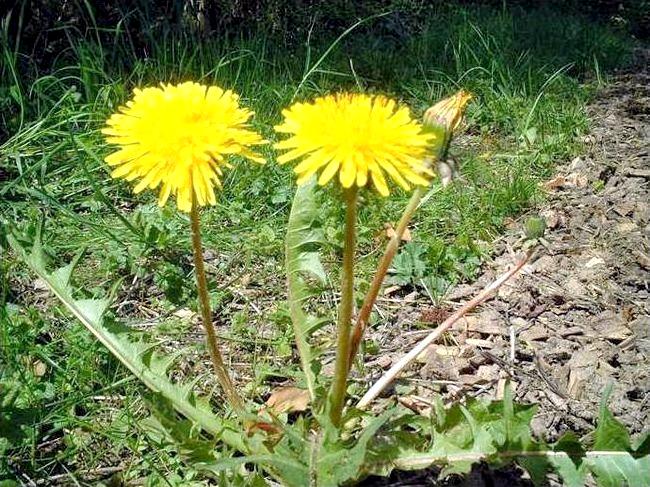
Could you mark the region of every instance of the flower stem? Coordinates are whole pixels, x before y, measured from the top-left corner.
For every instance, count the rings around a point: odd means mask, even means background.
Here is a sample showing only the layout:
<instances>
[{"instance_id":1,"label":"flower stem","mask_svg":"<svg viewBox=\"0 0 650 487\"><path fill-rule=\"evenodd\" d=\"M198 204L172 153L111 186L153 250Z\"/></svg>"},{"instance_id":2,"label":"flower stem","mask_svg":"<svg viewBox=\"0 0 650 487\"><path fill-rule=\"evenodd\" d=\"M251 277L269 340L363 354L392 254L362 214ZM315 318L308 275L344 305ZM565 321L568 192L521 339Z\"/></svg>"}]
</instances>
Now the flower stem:
<instances>
[{"instance_id":1,"label":"flower stem","mask_svg":"<svg viewBox=\"0 0 650 487\"><path fill-rule=\"evenodd\" d=\"M202 321L204 329L206 333L206 340L215 373L228 401L237 414L244 414L245 410L244 403L241 397L237 392L230 378L217 343L217 339L213 324L203 258L198 206L196 201L193 201L191 212L191 227L194 262L198 294L201 309Z\"/></svg>"},{"instance_id":2,"label":"flower stem","mask_svg":"<svg viewBox=\"0 0 650 487\"><path fill-rule=\"evenodd\" d=\"M427 188L418 186L413 193L401 217L394 234L387 245L385 252L381 259L368 291L365 297L352 334L348 363L348 370L351 368L358 350L373 307L386 275L389 267L398 249L399 245L408 225L414 214Z\"/></svg>"},{"instance_id":3,"label":"flower stem","mask_svg":"<svg viewBox=\"0 0 650 487\"><path fill-rule=\"evenodd\" d=\"M348 369L350 369L358 352L362 338L368 323L371 312L390 265L396 253L406 229L419 205L422 198L428 188L418 186L413 193L401 217L394 234L388 244L376 271L369 289L365 297L352 333L348 365ZM447 130L444 135L444 139L434 152L430 158L425 160L432 170L434 161L446 161L453 133Z\"/></svg>"},{"instance_id":4,"label":"flower stem","mask_svg":"<svg viewBox=\"0 0 650 487\"><path fill-rule=\"evenodd\" d=\"M354 259L356 243L357 195L357 187L353 186L344 190L344 198L346 203L345 234L343 256L343 264L341 286L341 299L339 307L337 330L337 346L334 379L330 392L329 401L329 414L332 422L336 427L340 426L347 386L347 380L349 368L348 361L350 354L350 335L353 306L354 272Z\"/></svg>"}]
</instances>

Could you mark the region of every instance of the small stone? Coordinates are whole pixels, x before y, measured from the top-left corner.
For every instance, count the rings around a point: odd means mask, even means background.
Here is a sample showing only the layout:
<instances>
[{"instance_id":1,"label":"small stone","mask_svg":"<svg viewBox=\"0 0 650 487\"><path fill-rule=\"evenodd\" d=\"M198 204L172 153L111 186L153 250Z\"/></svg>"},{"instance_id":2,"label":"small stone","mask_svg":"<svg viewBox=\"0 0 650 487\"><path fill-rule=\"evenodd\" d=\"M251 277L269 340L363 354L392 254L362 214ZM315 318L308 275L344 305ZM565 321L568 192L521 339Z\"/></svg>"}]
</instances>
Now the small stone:
<instances>
[{"instance_id":1,"label":"small stone","mask_svg":"<svg viewBox=\"0 0 650 487\"><path fill-rule=\"evenodd\" d=\"M37 291L48 291L49 293L49 287L47 283L44 279L40 278L38 278L33 281L33 289Z\"/></svg>"}]
</instances>

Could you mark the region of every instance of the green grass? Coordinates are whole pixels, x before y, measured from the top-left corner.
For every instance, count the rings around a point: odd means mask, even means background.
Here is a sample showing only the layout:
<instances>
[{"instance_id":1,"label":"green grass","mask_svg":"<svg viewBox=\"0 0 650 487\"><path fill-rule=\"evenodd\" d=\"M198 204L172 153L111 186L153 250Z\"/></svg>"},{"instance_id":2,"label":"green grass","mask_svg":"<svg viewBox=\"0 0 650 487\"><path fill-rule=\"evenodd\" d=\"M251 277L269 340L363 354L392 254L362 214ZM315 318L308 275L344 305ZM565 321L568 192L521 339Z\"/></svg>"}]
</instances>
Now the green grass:
<instances>
[{"instance_id":1,"label":"green grass","mask_svg":"<svg viewBox=\"0 0 650 487\"><path fill-rule=\"evenodd\" d=\"M606 78L607 72L630 59L630 40L624 35L578 17L541 10L532 12L458 8L443 10L415 37L400 40L375 34L371 19L333 45L334 39L311 39L309 46L288 48L261 34L247 38L212 38L199 41L188 36L167 34L159 36L144 59L123 30L81 33L70 31L68 47L52 58L46 71L4 42L0 81L0 220L32 236L42 221L52 265L61 265L85 248L76 281L89 295L102 294L117 284L120 316L135 322L195 305L187 218L169 207L157 209L154 194L133 195L126 183L112 181L101 158L109 152L98 131L106 117L138 86L191 79L235 89L256 112L255 125L271 140L281 109L293 100L333 90L349 89L388 93L409 104L417 115L439 98L462 86L476 94L468 113L468 142L454 149L464 174L461 183L444 191L435 183L433 193L417 214L413 230L414 240L403 253L401 261L413 260L418 271L405 270L415 287L425 282L441 291L450 283L473 278L490 243L503 229L506 219L517 215L541 197L537 182L580 151L580 136L589 128L584 107L594 86ZM94 468L122 463L126 480L146 479L147 485L188 485L195 473L183 469L178 455L161 443L146 425L146 405L139 394L143 392L91 337L38 289L38 284L6 247L0 225L0 345L0 478L42 479L52 475L69 475L69 482L86 477ZM260 398L270 382L294 375L295 367L286 366L291 347L282 276L283 232L294 188L290 168L277 166L269 149L267 166L240 163L227 174L220 203L204 213L204 245L215 254L211 279L215 308L232 327L225 338L246 362L247 395ZM360 290L365 286L384 242L380 237L385 222L395 221L409 196L399 193L387 200L367 193L360 215ZM330 247L328 261L335 261L340 250L342 209L328 196L323 210ZM192 326L179 317L151 331L169 340L185 336ZM227 283L238 275L248 282L252 298ZM200 360L203 348L192 341L194 360ZM315 63L333 46L321 63Z\"/></svg>"}]
</instances>

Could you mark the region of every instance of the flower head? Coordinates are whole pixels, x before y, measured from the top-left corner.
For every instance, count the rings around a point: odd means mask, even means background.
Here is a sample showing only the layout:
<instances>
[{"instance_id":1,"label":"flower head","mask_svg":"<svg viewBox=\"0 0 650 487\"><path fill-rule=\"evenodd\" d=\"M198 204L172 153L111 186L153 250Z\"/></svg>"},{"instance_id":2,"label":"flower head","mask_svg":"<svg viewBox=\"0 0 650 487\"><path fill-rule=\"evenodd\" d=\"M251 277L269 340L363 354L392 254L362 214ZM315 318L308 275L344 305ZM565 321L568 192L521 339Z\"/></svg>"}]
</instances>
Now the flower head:
<instances>
[{"instance_id":1,"label":"flower head","mask_svg":"<svg viewBox=\"0 0 650 487\"><path fill-rule=\"evenodd\" d=\"M434 137L432 133L426 133L420 124L412 119L407 107L398 107L394 101L381 96L371 96L360 94L339 94L316 98L312 103L297 103L283 111L284 122L274 128L281 133L292 134L289 138L276 144L275 148L290 150L277 158L280 164L305 157L293 170L298 176L298 184L304 183L321 169L318 181L323 186L337 175L342 186L347 189L354 185L364 187L370 178L377 191L384 196L389 194L385 173L401 187L408 190L411 184L422 185L429 184L425 176L432 175L423 162L427 147Z\"/></svg>"},{"instance_id":2,"label":"flower head","mask_svg":"<svg viewBox=\"0 0 650 487\"><path fill-rule=\"evenodd\" d=\"M458 178L458 167L454 161L446 156L451 139L455 131L461 123L467 103L471 100L472 95L464 90L461 90L455 94L441 100L427 110L424 115L424 122L426 127L433 132L439 135L440 144L433 148L432 152L424 161L431 167L435 166L443 187L447 186L454 179Z\"/></svg>"},{"instance_id":3,"label":"flower head","mask_svg":"<svg viewBox=\"0 0 650 487\"><path fill-rule=\"evenodd\" d=\"M427 110L424 115L424 120L425 124L433 126L442 126L446 132L453 132L461 122L466 104L472 99L472 95L464 90L460 90L459 92L438 102Z\"/></svg>"},{"instance_id":4,"label":"flower head","mask_svg":"<svg viewBox=\"0 0 650 487\"><path fill-rule=\"evenodd\" d=\"M110 175L114 178L123 178L129 181L140 179L134 190L136 194L147 188L154 189L161 185L158 202L162 207L172 193L176 197L178 209L189 213L195 201L200 206L216 203L214 188L221 187L222 167L231 167L226 158L232 155L238 155L263 163L264 159L251 150L251 146L265 143L261 136L246 126L252 112L239 106L238 95L215 86L205 86L191 81L176 85L164 84L160 86L134 90L134 97L109 118L106 127L102 129L109 143L120 145L119 149L105 158L106 163L115 168Z\"/></svg>"}]
</instances>

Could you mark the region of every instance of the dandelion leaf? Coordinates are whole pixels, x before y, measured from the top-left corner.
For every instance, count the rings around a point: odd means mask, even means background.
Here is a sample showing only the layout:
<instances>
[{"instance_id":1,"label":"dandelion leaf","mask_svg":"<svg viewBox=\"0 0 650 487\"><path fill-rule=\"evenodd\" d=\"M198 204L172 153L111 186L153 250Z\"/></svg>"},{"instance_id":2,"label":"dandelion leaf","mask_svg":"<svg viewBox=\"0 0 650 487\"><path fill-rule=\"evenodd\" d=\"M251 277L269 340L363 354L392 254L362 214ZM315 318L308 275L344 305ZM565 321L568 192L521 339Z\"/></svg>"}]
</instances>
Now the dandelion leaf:
<instances>
[{"instance_id":1,"label":"dandelion leaf","mask_svg":"<svg viewBox=\"0 0 650 487\"><path fill-rule=\"evenodd\" d=\"M289 309L296 342L307 386L312 402L315 398L316 380L314 370L314 352L309 342L310 334L324 322L323 318L315 316L306 309L307 302L315 293L315 284L323 286L328 278L320 258L319 249L325 240L320 226L319 209L316 194L316 179L312 178L306 184L299 186L294 197L289 218L285 242L285 258L287 278Z\"/></svg>"},{"instance_id":2,"label":"dandelion leaf","mask_svg":"<svg viewBox=\"0 0 650 487\"><path fill-rule=\"evenodd\" d=\"M12 248L17 252L67 309L132 373L152 391L170 403L175 410L194 424L233 447L242 451L246 450L238 428L212 412L206 401L199 398L188 388L182 384L175 383L167 376L167 371L174 357L166 357L153 350L157 345L144 341L141 335L128 327L103 316L109 305L109 299L76 299L69 280L76 261L51 273L46 270L40 237L37 237L32 249L28 252L15 235L9 234L7 239Z\"/></svg>"}]
</instances>

